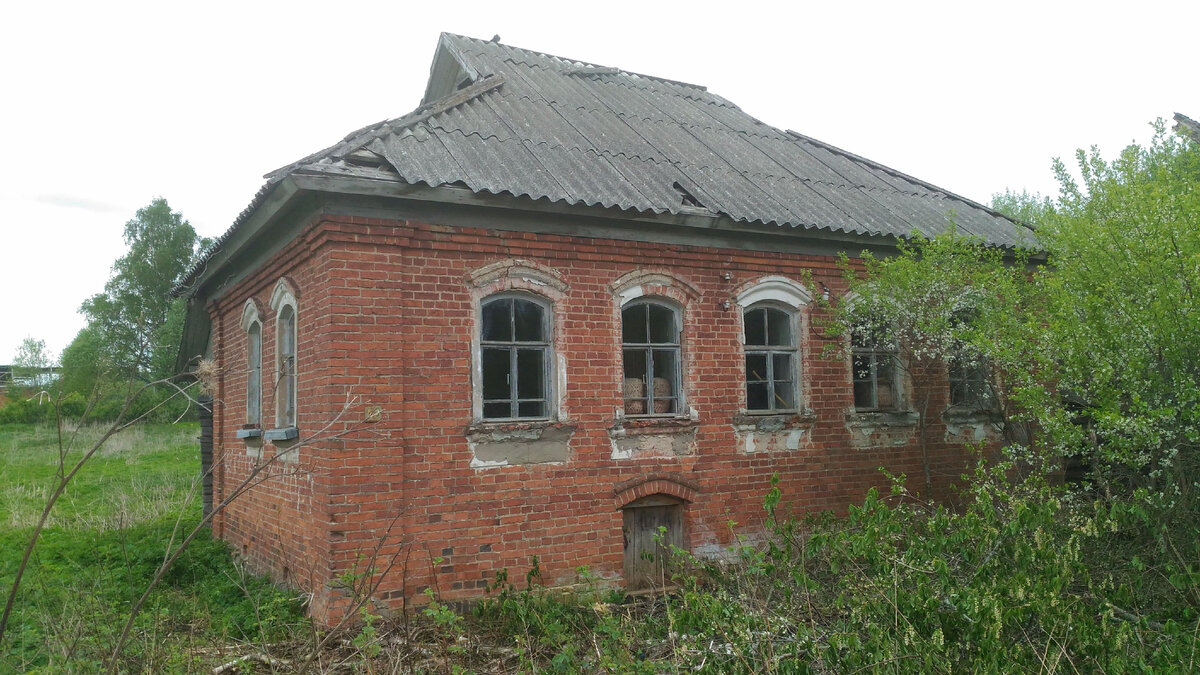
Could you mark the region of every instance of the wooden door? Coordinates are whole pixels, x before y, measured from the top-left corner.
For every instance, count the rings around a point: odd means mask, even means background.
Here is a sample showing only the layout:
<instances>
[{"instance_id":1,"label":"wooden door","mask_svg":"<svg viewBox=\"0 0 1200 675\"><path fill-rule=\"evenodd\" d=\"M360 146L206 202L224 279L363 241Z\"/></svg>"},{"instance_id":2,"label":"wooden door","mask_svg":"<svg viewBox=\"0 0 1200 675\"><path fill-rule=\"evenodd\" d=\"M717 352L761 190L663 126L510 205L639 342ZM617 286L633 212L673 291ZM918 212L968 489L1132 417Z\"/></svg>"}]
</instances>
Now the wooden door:
<instances>
[{"instance_id":1,"label":"wooden door","mask_svg":"<svg viewBox=\"0 0 1200 675\"><path fill-rule=\"evenodd\" d=\"M683 547L682 505L677 499L663 495L653 495L631 503L624 508L624 542L625 546L624 569L627 590L632 591L663 587L666 582L663 571L663 563L667 557L671 546ZM661 528L665 529L661 537L657 537Z\"/></svg>"}]
</instances>

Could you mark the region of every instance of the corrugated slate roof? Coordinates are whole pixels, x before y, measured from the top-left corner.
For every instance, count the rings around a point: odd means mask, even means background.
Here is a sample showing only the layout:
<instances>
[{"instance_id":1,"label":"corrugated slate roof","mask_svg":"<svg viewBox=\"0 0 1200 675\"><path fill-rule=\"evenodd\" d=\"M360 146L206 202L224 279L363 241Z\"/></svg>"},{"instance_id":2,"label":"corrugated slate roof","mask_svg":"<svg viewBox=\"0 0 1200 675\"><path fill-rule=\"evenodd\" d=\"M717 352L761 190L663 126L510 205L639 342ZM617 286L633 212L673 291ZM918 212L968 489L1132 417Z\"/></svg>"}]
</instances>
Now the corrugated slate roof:
<instances>
[{"instance_id":1,"label":"corrugated slate roof","mask_svg":"<svg viewBox=\"0 0 1200 675\"><path fill-rule=\"evenodd\" d=\"M450 34L442 34L434 64L436 71L447 60L465 80L456 91L431 80L427 94L446 94L403 117L372 125L348 135L342 142L267 175L268 186L295 172L381 177L380 169L352 161L355 152L373 151L403 182L433 186L463 185L474 191L578 205L611 207L645 213L695 213L697 207L745 223L876 236L905 237L915 230L930 235L945 230L953 219L959 230L1003 247L1033 244L1030 228L977 203L803 135L771 128L705 88Z\"/></svg>"},{"instance_id":2,"label":"corrugated slate roof","mask_svg":"<svg viewBox=\"0 0 1200 675\"><path fill-rule=\"evenodd\" d=\"M439 47L478 83L492 76L502 82L435 114L417 114L382 125L287 170L325 171L347 153L364 146L382 156L405 182L431 185L462 184L474 191L656 213L691 212L676 184L683 186L708 211L742 222L870 235L906 236L914 230L930 235L945 229L952 217L960 230L1004 247L1031 243L1027 228L976 203L809 138L768 126L703 88L445 33Z\"/></svg>"}]
</instances>

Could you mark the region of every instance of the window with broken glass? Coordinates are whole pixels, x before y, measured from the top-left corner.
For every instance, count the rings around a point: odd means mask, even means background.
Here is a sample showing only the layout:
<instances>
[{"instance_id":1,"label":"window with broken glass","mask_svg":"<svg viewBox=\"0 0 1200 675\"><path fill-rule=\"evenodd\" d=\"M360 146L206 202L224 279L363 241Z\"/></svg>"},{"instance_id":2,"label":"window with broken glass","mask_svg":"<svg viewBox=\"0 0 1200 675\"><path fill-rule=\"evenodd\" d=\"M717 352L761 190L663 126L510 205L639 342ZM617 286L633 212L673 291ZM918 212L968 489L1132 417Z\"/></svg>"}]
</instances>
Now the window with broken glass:
<instances>
[{"instance_id":1,"label":"window with broken glass","mask_svg":"<svg viewBox=\"0 0 1200 675\"><path fill-rule=\"evenodd\" d=\"M747 409L753 411L791 411L797 409L796 366L796 348L794 334L794 314L772 307L749 308L744 314L746 389Z\"/></svg>"},{"instance_id":2,"label":"window with broken glass","mask_svg":"<svg viewBox=\"0 0 1200 675\"><path fill-rule=\"evenodd\" d=\"M898 355L898 347L879 330L874 330L858 324L851 331L853 388L855 410L859 412L870 411L894 411L900 408Z\"/></svg>"},{"instance_id":3,"label":"window with broken glass","mask_svg":"<svg viewBox=\"0 0 1200 675\"><path fill-rule=\"evenodd\" d=\"M513 296L501 296L486 300L481 307L481 338L482 414L484 419L536 419L549 417L548 375L551 363L550 312L548 307L530 298Z\"/></svg>"},{"instance_id":4,"label":"window with broken glass","mask_svg":"<svg viewBox=\"0 0 1200 675\"><path fill-rule=\"evenodd\" d=\"M627 415L676 415L682 410L680 370L681 352L679 314L673 307L654 301L633 302L622 310L623 383L624 409Z\"/></svg>"}]
</instances>

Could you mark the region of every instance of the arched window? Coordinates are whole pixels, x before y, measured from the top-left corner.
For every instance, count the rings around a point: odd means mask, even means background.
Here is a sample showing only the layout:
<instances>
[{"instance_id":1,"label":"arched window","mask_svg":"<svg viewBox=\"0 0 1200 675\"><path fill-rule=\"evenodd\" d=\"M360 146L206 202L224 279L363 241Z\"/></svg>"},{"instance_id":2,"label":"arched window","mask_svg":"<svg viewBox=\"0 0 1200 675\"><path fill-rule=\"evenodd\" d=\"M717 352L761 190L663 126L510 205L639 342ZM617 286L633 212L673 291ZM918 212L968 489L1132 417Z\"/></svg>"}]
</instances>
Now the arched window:
<instances>
[{"instance_id":1,"label":"arched window","mask_svg":"<svg viewBox=\"0 0 1200 675\"><path fill-rule=\"evenodd\" d=\"M624 380L624 410L627 415L677 415L684 409L681 390L681 336L679 312L671 306L652 300L637 300L622 308L622 337Z\"/></svg>"},{"instance_id":2,"label":"arched window","mask_svg":"<svg viewBox=\"0 0 1200 675\"><path fill-rule=\"evenodd\" d=\"M257 320L252 322L247 332L247 346L246 425L256 427L261 426L261 414L262 336L261 323Z\"/></svg>"},{"instance_id":3,"label":"arched window","mask_svg":"<svg viewBox=\"0 0 1200 675\"><path fill-rule=\"evenodd\" d=\"M262 337L262 324L257 302L253 299L249 299L244 306L240 325L246 333L246 410L245 429L256 429L261 427ZM248 432L244 437L251 437Z\"/></svg>"},{"instance_id":4,"label":"arched window","mask_svg":"<svg viewBox=\"0 0 1200 675\"><path fill-rule=\"evenodd\" d=\"M480 338L480 352L482 415L484 419L537 419L550 417L552 357L551 336L551 312L549 306L528 296L512 294L502 294L486 299L481 305Z\"/></svg>"},{"instance_id":5,"label":"arched window","mask_svg":"<svg viewBox=\"0 0 1200 675\"><path fill-rule=\"evenodd\" d=\"M798 408L795 314L777 307L759 305L744 311L746 387L747 409L753 411L792 411Z\"/></svg>"},{"instance_id":6,"label":"arched window","mask_svg":"<svg viewBox=\"0 0 1200 675\"><path fill-rule=\"evenodd\" d=\"M295 292L289 281L285 278L279 280L273 292L270 305L276 313L276 370L274 394L276 410L276 430L264 435L270 440L291 440L297 437L297 350L298 346L297 325L297 305Z\"/></svg>"},{"instance_id":7,"label":"arched window","mask_svg":"<svg viewBox=\"0 0 1200 675\"><path fill-rule=\"evenodd\" d=\"M851 334L852 369L855 411L895 411L901 408L899 377L899 347L880 332L864 324L852 326Z\"/></svg>"},{"instance_id":8,"label":"arched window","mask_svg":"<svg viewBox=\"0 0 1200 675\"><path fill-rule=\"evenodd\" d=\"M285 305L278 315L278 351L276 396L277 404L277 418L276 427L281 428L296 427L297 386L296 355L296 313L293 306Z\"/></svg>"}]
</instances>

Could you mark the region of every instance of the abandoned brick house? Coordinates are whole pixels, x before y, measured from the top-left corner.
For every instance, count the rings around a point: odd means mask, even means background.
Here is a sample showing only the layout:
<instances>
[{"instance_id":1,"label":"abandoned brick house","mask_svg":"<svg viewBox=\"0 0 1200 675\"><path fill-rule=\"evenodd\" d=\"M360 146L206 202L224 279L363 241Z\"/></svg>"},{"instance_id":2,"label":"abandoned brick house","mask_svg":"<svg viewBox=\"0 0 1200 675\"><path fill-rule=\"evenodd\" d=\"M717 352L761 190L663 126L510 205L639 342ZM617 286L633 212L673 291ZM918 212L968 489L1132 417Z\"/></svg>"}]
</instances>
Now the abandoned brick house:
<instances>
[{"instance_id":1,"label":"abandoned brick house","mask_svg":"<svg viewBox=\"0 0 1200 675\"><path fill-rule=\"evenodd\" d=\"M404 572L395 567L378 591L384 602L413 597L434 580L447 598L476 596L499 569L522 575L536 555L546 583L569 583L582 564L604 579L636 589L656 582L653 533L666 526L667 540L700 554L717 555L732 542L731 521L752 536L772 474L778 474L786 502L803 511L841 509L884 480L878 468L934 477L926 492L940 496L970 458L962 441L990 433L985 418L970 416L971 372L913 383L887 348L854 345L851 358L829 356L816 302L845 292L838 252L892 251L899 236L956 227L1004 248L1026 241L1025 227L966 199L811 138L765 125L705 88L444 33L438 43L422 107L403 117L365 127L329 148L272 173L252 203L175 292L190 299L183 355L206 355L218 365L211 426L212 498L219 504L257 467L278 456L263 481L216 515L212 527L256 568L312 592L314 615L333 618L346 600L334 582L382 539L384 556L404 550ZM922 387L934 403L923 454L911 402Z\"/></svg>"}]
</instances>

